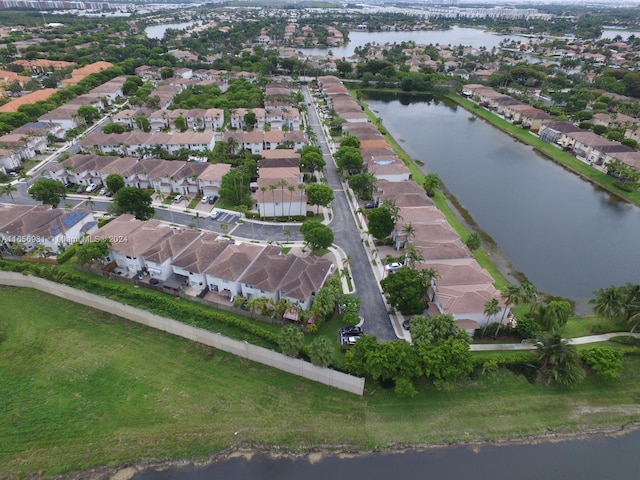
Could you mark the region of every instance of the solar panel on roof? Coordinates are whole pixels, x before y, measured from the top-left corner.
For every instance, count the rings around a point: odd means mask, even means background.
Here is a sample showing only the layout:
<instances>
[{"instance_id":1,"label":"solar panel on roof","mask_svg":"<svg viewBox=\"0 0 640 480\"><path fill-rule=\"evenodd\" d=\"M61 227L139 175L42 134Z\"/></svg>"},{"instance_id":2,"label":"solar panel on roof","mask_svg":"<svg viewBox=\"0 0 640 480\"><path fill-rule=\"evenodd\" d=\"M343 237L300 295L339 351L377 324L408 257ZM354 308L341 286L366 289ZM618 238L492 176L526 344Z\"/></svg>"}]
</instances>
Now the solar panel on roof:
<instances>
[{"instance_id":1,"label":"solar panel on roof","mask_svg":"<svg viewBox=\"0 0 640 480\"><path fill-rule=\"evenodd\" d=\"M75 211L70 213L66 217L62 219L62 221L67 228L70 228L84 218L86 214L85 212L81 212Z\"/></svg>"}]
</instances>

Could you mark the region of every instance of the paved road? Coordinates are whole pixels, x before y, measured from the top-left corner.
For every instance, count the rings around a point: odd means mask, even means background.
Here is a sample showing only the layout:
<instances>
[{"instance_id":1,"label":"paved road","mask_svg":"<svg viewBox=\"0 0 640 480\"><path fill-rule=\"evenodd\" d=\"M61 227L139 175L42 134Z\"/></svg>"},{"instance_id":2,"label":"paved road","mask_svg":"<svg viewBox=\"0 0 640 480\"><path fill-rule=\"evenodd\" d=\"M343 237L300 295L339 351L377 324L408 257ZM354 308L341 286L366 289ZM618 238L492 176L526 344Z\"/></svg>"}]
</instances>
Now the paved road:
<instances>
[{"instance_id":1,"label":"paved road","mask_svg":"<svg viewBox=\"0 0 640 480\"><path fill-rule=\"evenodd\" d=\"M330 187L334 189L335 195L333 202L333 218L330 224L335 236L334 242L352 260L351 270L354 284L356 288L355 294L361 299L361 313L365 319L363 328L366 333L375 335L379 341L388 341L397 339L377 280L372 269L372 264L361 241L362 235L358 228L336 167L327 142L327 138L323 130L315 108L309 107L309 120L323 154L326 164L325 173ZM305 85L303 92L307 103L312 102L311 94ZM341 264L335 268L344 268Z\"/></svg>"}]
</instances>

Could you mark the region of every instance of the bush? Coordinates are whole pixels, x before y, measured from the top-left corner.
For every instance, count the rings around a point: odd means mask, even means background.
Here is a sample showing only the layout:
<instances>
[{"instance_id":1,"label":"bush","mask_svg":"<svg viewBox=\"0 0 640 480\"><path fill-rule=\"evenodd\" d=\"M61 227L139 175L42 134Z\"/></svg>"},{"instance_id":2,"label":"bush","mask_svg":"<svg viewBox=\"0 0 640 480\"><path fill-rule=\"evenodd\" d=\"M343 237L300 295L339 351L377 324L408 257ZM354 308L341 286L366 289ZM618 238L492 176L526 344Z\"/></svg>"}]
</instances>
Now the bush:
<instances>
[{"instance_id":1,"label":"bush","mask_svg":"<svg viewBox=\"0 0 640 480\"><path fill-rule=\"evenodd\" d=\"M58 264L62 264L66 262L74 256L77 250L77 245L79 244L74 243L68 248L63 252L57 255L57 260Z\"/></svg>"},{"instance_id":2,"label":"bush","mask_svg":"<svg viewBox=\"0 0 640 480\"><path fill-rule=\"evenodd\" d=\"M595 347L581 351L581 359L600 377L606 380L614 380L619 378L623 367L623 352L609 347Z\"/></svg>"},{"instance_id":3,"label":"bush","mask_svg":"<svg viewBox=\"0 0 640 480\"><path fill-rule=\"evenodd\" d=\"M530 316L525 315L517 319L517 325L515 329L516 333L519 334L522 338L527 339L535 338L541 331L541 326L534 320Z\"/></svg>"}]
</instances>

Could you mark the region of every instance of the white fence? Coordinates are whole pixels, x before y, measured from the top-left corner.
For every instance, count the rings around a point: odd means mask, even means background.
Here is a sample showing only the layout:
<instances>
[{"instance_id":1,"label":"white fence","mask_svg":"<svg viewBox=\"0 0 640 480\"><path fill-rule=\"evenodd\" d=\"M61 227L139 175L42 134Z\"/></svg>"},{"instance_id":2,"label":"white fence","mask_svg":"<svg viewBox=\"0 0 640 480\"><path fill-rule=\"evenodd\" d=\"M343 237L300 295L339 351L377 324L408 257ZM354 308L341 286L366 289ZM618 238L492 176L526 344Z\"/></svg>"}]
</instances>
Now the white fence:
<instances>
[{"instance_id":1,"label":"white fence","mask_svg":"<svg viewBox=\"0 0 640 480\"><path fill-rule=\"evenodd\" d=\"M15 272L0 271L0 284L8 286L34 288L58 297L116 315L125 319L149 326L241 357L351 393L362 395L364 390L364 379L326 368L318 367L306 361L292 358L265 348L229 338L219 334L185 324L175 320L160 316L93 294L40 278Z\"/></svg>"}]
</instances>

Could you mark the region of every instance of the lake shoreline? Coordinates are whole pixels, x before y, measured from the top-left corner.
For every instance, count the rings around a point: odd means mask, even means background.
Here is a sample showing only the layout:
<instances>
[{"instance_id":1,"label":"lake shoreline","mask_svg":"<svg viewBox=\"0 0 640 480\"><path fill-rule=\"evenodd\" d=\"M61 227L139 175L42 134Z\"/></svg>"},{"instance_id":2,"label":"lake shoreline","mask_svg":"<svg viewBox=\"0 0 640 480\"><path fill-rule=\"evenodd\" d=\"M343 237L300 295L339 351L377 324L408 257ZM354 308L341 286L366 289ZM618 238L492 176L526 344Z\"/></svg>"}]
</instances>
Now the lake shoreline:
<instances>
[{"instance_id":1,"label":"lake shoreline","mask_svg":"<svg viewBox=\"0 0 640 480\"><path fill-rule=\"evenodd\" d=\"M529 445L587 440L597 437L617 438L631 433L640 429L640 422L633 421L622 425L614 425L598 428L586 428L571 432L552 431L542 434L509 437L500 437L493 439L461 440L433 443L407 444L399 442L386 447L369 449L347 444L302 445L296 448L286 445L241 444L232 446L215 453L203 460L188 459L158 460L142 461L133 465L123 465L119 467L97 467L58 477L67 480L105 480L129 480L138 474L189 467L204 468L220 462L240 458L250 461L257 456L267 457L271 460L307 458L310 463L315 463L326 457L336 457L340 459L346 459L376 454L390 455L410 452L422 452L440 449L459 448L470 448L477 452L483 447Z\"/></svg>"}]
</instances>

